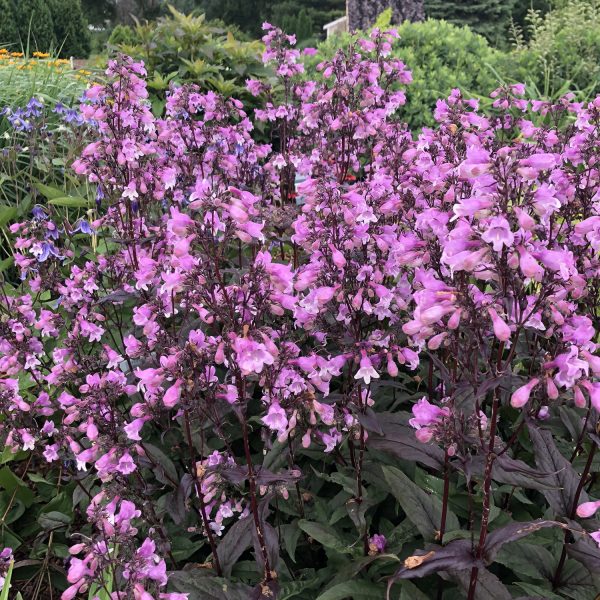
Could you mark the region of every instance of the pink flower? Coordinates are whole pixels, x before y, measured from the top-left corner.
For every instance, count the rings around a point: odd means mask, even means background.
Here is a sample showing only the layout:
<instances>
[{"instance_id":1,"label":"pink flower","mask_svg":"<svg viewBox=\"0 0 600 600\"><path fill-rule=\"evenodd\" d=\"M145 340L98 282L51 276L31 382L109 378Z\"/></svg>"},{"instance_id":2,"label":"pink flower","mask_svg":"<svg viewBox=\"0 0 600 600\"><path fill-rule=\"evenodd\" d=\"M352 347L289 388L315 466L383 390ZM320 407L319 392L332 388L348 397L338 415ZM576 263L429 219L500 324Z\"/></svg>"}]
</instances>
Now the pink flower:
<instances>
[{"instance_id":1,"label":"pink flower","mask_svg":"<svg viewBox=\"0 0 600 600\"><path fill-rule=\"evenodd\" d=\"M119 459L116 469L117 470L124 475L127 475L134 472L136 470L136 466L131 456L128 452L124 452Z\"/></svg>"},{"instance_id":2,"label":"pink flower","mask_svg":"<svg viewBox=\"0 0 600 600\"><path fill-rule=\"evenodd\" d=\"M494 308L488 307L488 313L492 320L494 334L499 341L503 342L507 342L511 337L511 331L509 326L505 322L498 314Z\"/></svg>"},{"instance_id":3,"label":"pink flower","mask_svg":"<svg viewBox=\"0 0 600 600\"><path fill-rule=\"evenodd\" d=\"M412 408L413 418L409 419L409 423L412 427L417 429L434 424L444 417L449 416L450 412L448 406L442 409L430 403L426 397L422 397Z\"/></svg>"},{"instance_id":4,"label":"pink flower","mask_svg":"<svg viewBox=\"0 0 600 600\"><path fill-rule=\"evenodd\" d=\"M514 236L510 229L509 222L503 217L499 216L491 219L487 228L481 237L484 241L493 245L494 252L502 252L504 246L505 247L510 248L514 242Z\"/></svg>"},{"instance_id":5,"label":"pink flower","mask_svg":"<svg viewBox=\"0 0 600 600\"><path fill-rule=\"evenodd\" d=\"M589 518L593 516L597 511L600 507L600 501L596 501L594 502L587 502L580 504L577 508L576 514L581 518Z\"/></svg>"},{"instance_id":6,"label":"pink flower","mask_svg":"<svg viewBox=\"0 0 600 600\"><path fill-rule=\"evenodd\" d=\"M274 356L268 352L265 345L255 341L250 338L236 337L233 346L236 353L237 364L243 374L248 375L254 373L258 374L262 372L265 365L272 365L274 362Z\"/></svg>"},{"instance_id":7,"label":"pink flower","mask_svg":"<svg viewBox=\"0 0 600 600\"><path fill-rule=\"evenodd\" d=\"M374 555L379 554L384 552L386 547L387 542L385 536L380 534L375 534L369 538L369 555Z\"/></svg>"},{"instance_id":8,"label":"pink flower","mask_svg":"<svg viewBox=\"0 0 600 600\"><path fill-rule=\"evenodd\" d=\"M360 367L354 377L356 379L362 379L366 385L370 385L371 379L378 379L380 376L373 366L368 356L364 352L360 362Z\"/></svg>"},{"instance_id":9,"label":"pink flower","mask_svg":"<svg viewBox=\"0 0 600 600\"><path fill-rule=\"evenodd\" d=\"M164 394L163 399L163 404L168 408L172 408L178 404L180 400L181 396L181 392L183 381L179 379L177 379L174 384L167 389Z\"/></svg>"},{"instance_id":10,"label":"pink flower","mask_svg":"<svg viewBox=\"0 0 600 600\"><path fill-rule=\"evenodd\" d=\"M281 432L285 430L288 424L288 420L285 411L278 403L274 402L269 407L267 415L261 419L264 424L274 431Z\"/></svg>"},{"instance_id":11,"label":"pink flower","mask_svg":"<svg viewBox=\"0 0 600 600\"><path fill-rule=\"evenodd\" d=\"M535 386L539 383L539 378L534 378L526 384L520 387L512 394L510 402L514 408L520 408L524 406L529 400L531 392Z\"/></svg>"}]
</instances>

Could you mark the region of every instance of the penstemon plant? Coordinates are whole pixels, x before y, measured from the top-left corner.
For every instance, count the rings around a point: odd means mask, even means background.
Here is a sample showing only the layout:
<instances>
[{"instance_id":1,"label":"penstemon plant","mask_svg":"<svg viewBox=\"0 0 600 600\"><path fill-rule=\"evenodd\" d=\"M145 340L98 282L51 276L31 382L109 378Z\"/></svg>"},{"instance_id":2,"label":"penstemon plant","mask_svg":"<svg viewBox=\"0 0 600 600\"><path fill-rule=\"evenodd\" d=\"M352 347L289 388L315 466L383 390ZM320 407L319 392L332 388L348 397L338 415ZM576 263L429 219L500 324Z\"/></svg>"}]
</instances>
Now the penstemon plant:
<instances>
[{"instance_id":1,"label":"penstemon plant","mask_svg":"<svg viewBox=\"0 0 600 600\"><path fill-rule=\"evenodd\" d=\"M320 66L320 82L306 81L294 38L266 24L264 60L278 72L278 86L250 80L247 87L263 106L248 116L242 103L190 85L171 89L163 119L150 112L143 65L123 55L109 63L106 84L88 87L80 112L92 139L72 168L97 189L97 219L71 223L51 206L36 206L30 220L12 225L20 283L5 283L0 304L1 433L9 451L34 453L77 489L77 528L73 528L63 600L92 595L120 600L205 598L350 597L381 598L402 586L402 598L512 598L524 592L569 597L575 572L585 590L594 590L593 568L600 563L593 478L600 391L597 349L600 227L597 151L600 134L600 102L578 105L568 95L555 105L525 101L523 85L499 88L487 116L457 90L435 108L436 127L413 137L400 114L411 72L389 53L396 34L375 30ZM502 547L528 536L559 549L544 580L510 561ZM252 135L255 121L272 132L271 144L256 142ZM178 570L192 555L204 568ZM348 581L361 570L368 570L370 581ZM570 437L556 444L562 422ZM421 587L406 580L427 577Z\"/></svg>"}]
</instances>

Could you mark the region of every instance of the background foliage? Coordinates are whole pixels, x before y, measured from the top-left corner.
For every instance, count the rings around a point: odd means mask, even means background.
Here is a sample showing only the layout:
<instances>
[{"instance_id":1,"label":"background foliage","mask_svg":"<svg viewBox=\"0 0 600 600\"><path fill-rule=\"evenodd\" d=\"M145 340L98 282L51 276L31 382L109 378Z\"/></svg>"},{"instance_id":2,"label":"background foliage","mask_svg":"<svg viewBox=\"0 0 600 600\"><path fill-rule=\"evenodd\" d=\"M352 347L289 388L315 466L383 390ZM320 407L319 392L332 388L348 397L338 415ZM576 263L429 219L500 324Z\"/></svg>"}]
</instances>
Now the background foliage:
<instances>
[{"instance_id":1,"label":"background foliage","mask_svg":"<svg viewBox=\"0 0 600 600\"><path fill-rule=\"evenodd\" d=\"M184 15L172 7L169 15L161 17L155 22L138 23L132 26L122 25L114 29L109 42L120 51L144 61L150 76L149 86L158 98L157 110L171 82L191 81L228 96L248 97L245 87L245 81L250 78L265 76L267 72L260 61L261 43L256 41L244 41L236 39L237 32L228 29L220 22L207 21L204 15Z\"/></svg>"}]
</instances>

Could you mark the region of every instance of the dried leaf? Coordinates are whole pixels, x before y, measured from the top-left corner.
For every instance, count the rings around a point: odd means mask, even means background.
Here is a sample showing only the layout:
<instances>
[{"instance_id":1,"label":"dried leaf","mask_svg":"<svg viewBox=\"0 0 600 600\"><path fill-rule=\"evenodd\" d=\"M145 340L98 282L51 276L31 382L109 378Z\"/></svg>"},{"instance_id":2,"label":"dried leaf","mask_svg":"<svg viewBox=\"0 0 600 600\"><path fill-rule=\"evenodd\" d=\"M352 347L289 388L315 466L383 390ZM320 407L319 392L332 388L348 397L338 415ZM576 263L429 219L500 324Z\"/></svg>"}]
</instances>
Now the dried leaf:
<instances>
[{"instance_id":1,"label":"dried leaf","mask_svg":"<svg viewBox=\"0 0 600 600\"><path fill-rule=\"evenodd\" d=\"M403 565L408 569L413 569L419 567L422 563L431 558L435 555L435 551L431 551L424 555L417 555L411 556L405 559Z\"/></svg>"},{"instance_id":2,"label":"dried leaf","mask_svg":"<svg viewBox=\"0 0 600 600\"><path fill-rule=\"evenodd\" d=\"M432 573L450 570L455 571L470 568L476 564L476 562L471 551L471 542L468 540L455 540L444 546L436 546L426 552L424 549L423 554L416 554L407 558L404 562L403 566L393 575L393 581L400 579L410 579L423 577Z\"/></svg>"}]
</instances>

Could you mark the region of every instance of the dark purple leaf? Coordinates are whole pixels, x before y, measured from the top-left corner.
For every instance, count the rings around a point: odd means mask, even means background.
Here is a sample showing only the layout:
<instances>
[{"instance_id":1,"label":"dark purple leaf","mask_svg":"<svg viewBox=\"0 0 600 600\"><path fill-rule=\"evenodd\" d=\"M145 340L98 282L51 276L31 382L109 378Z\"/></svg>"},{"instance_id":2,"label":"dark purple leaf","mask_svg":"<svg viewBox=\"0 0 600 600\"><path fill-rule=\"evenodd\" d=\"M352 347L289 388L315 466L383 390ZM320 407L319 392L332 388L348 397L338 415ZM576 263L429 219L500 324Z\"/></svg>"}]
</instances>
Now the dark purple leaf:
<instances>
[{"instance_id":1,"label":"dark purple leaf","mask_svg":"<svg viewBox=\"0 0 600 600\"><path fill-rule=\"evenodd\" d=\"M542 490L553 511L560 516L569 516L571 511L579 481L580 476L576 473L571 464L559 451L549 430L541 429L532 423L528 423L529 433L533 446L537 465L540 470L551 474L554 489ZM583 490L579 498L579 503L586 502L589 498Z\"/></svg>"},{"instance_id":2,"label":"dark purple leaf","mask_svg":"<svg viewBox=\"0 0 600 600\"><path fill-rule=\"evenodd\" d=\"M553 527L559 527L563 528L567 526L555 521L538 519L538 520L526 522L513 522L497 529L488 534L485 545L485 558L488 563L492 562L495 556L504 544L516 541L544 528Z\"/></svg>"},{"instance_id":3,"label":"dark purple leaf","mask_svg":"<svg viewBox=\"0 0 600 600\"><path fill-rule=\"evenodd\" d=\"M456 540L449 543L445 546L432 546L424 550L420 550L416 554L405 559L402 567L393 575L393 580L420 578L432 573L436 573L440 571L459 571L470 568L476 564L476 562L471 551L471 542L468 540Z\"/></svg>"},{"instance_id":4,"label":"dark purple leaf","mask_svg":"<svg viewBox=\"0 0 600 600\"><path fill-rule=\"evenodd\" d=\"M378 420L378 415L370 408L368 406L365 412L357 411L354 413L356 417L359 422L367 431L376 433L380 436L384 434L383 430Z\"/></svg>"},{"instance_id":5,"label":"dark purple leaf","mask_svg":"<svg viewBox=\"0 0 600 600\"><path fill-rule=\"evenodd\" d=\"M184 570L174 572L169 575L169 591L174 591L188 594L188 600L248 600L252 592L252 588L242 583L234 583L226 579L212 576L211 572L200 568L196 568L192 565L188 565Z\"/></svg>"},{"instance_id":6,"label":"dark purple leaf","mask_svg":"<svg viewBox=\"0 0 600 600\"><path fill-rule=\"evenodd\" d=\"M600 549L595 541L587 534L572 532L575 537L575 541L567 546L567 551L570 557L576 560L585 566L590 572L595 574L600 572Z\"/></svg>"},{"instance_id":7,"label":"dark purple leaf","mask_svg":"<svg viewBox=\"0 0 600 600\"><path fill-rule=\"evenodd\" d=\"M279 483L292 484L301 479L302 475L299 470L287 470L276 473L270 471L259 466L254 466L255 476L257 485L269 485ZM214 469L224 479L234 485L241 485L248 477L248 471L246 466L228 466L224 468L221 465Z\"/></svg>"},{"instance_id":8,"label":"dark purple leaf","mask_svg":"<svg viewBox=\"0 0 600 600\"><path fill-rule=\"evenodd\" d=\"M432 468L437 469L443 468L444 462L444 451L435 444L423 444L416 439L414 428L400 422L401 415L388 413L381 413L377 415L380 428L384 434L380 435L374 432L370 434L368 442L370 448L383 451L408 461L415 461Z\"/></svg>"},{"instance_id":9,"label":"dark purple leaf","mask_svg":"<svg viewBox=\"0 0 600 600\"><path fill-rule=\"evenodd\" d=\"M475 600L512 600L512 596L504 584L493 574L483 567L479 567L478 576L478 581L475 594ZM458 583L465 593L464 598L468 592L471 573L471 569L459 571L448 571L447 575L441 574L446 579L450 579Z\"/></svg>"},{"instance_id":10,"label":"dark purple leaf","mask_svg":"<svg viewBox=\"0 0 600 600\"><path fill-rule=\"evenodd\" d=\"M269 563L271 570L277 570L279 559L279 539L276 530L268 522L264 521L261 524L261 529ZM261 570L264 569L263 551L260 543L256 529L253 525L252 530L252 538L255 554L255 558Z\"/></svg>"},{"instance_id":11,"label":"dark purple leaf","mask_svg":"<svg viewBox=\"0 0 600 600\"><path fill-rule=\"evenodd\" d=\"M396 498L404 511L424 538L429 541L434 540L440 527L442 508L441 498L429 494L416 485L413 481L397 468L383 465L382 470L390 491ZM459 521L452 511L447 510L446 527L448 531L460 529Z\"/></svg>"},{"instance_id":12,"label":"dark purple leaf","mask_svg":"<svg viewBox=\"0 0 600 600\"><path fill-rule=\"evenodd\" d=\"M494 461L492 468L492 477L495 482L531 489L542 490L555 489L556 485L555 478L555 473L544 473L533 468L522 461L514 459L505 454L497 457ZM469 479L474 476L483 477L485 464L485 456L471 456L461 465L461 469ZM452 462L453 467L458 463Z\"/></svg>"},{"instance_id":13,"label":"dark purple leaf","mask_svg":"<svg viewBox=\"0 0 600 600\"><path fill-rule=\"evenodd\" d=\"M252 545L254 524L252 521L252 517L248 516L241 519L234 523L229 529L227 533L217 545L217 552L224 577L230 576L233 567L241 555Z\"/></svg>"},{"instance_id":14,"label":"dark purple leaf","mask_svg":"<svg viewBox=\"0 0 600 600\"><path fill-rule=\"evenodd\" d=\"M256 586L248 597L248 600L275 600L278 596L280 589L279 584L275 581L271 581L266 583L261 583Z\"/></svg>"},{"instance_id":15,"label":"dark purple leaf","mask_svg":"<svg viewBox=\"0 0 600 600\"><path fill-rule=\"evenodd\" d=\"M168 499L166 508L169 514L175 523L179 525L184 521L187 511L186 506L186 502L190 495L193 484L193 480L190 474L186 472L183 476L175 492L172 493Z\"/></svg>"},{"instance_id":16,"label":"dark purple leaf","mask_svg":"<svg viewBox=\"0 0 600 600\"><path fill-rule=\"evenodd\" d=\"M539 471L531 467L521 460L514 459L504 454L495 459L492 470L492 476L495 481L499 482L531 489L543 490L544 489L552 489L554 484L553 473L547 473Z\"/></svg>"}]
</instances>

